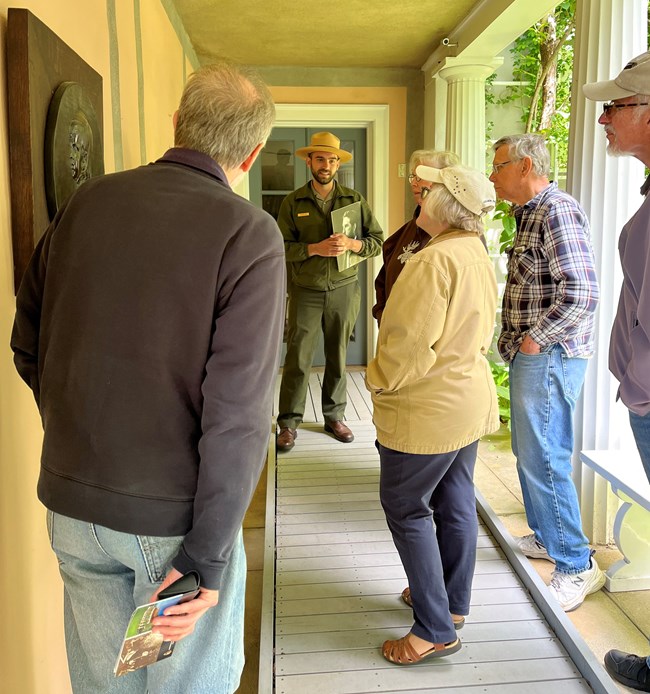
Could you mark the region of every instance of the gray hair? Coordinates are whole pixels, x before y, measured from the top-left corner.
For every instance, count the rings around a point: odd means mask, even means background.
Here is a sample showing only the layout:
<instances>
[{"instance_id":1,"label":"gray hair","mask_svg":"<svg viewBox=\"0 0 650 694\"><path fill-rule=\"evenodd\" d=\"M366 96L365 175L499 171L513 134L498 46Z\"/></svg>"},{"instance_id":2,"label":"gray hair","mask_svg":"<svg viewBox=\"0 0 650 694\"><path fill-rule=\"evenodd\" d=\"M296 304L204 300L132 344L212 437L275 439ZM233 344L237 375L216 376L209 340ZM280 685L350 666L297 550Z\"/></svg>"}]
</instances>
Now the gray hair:
<instances>
[{"instance_id":1,"label":"gray hair","mask_svg":"<svg viewBox=\"0 0 650 694\"><path fill-rule=\"evenodd\" d=\"M460 164L460 158L455 153L448 151L427 150L423 149L421 150L415 150L411 155L409 162L409 172L414 172L418 165L425 165L440 169L449 166Z\"/></svg>"},{"instance_id":2,"label":"gray hair","mask_svg":"<svg viewBox=\"0 0 650 694\"><path fill-rule=\"evenodd\" d=\"M645 118L647 118L648 112L650 110L650 106L644 106L640 108L633 109L633 114L632 119L635 125L639 123ZM638 102L645 102L650 103L650 95L642 94L637 94Z\"/></svg>"},{"instance_id":3,"label":"gray hair","mask_svg":"<svg viewBox=\"0 0 650 694\"><path fill-rule=\"evenodd\" d=\"M512 135L502 137L494 143L493 148L495 152L502 146L508 146L508 155L511 161L519 161L527 157L531 158L533 172L538 176L543 177L548 177L550 173L550 155L544 137L538 134L527 133L525 134Z\"/></svg>"},{"instance_id":4,"label":"gray hair","mask_svg":"<svg viewBox=\"0 0 650 694\"><path fill-rule=\"evenodd\" d=\"M190 76L186 84L181 98L175 132L175 145L192 149L208 155L224 168L234 168L240 165L260 143L265 143L275 120L275 107L269 89L255 72L245 67L224 60L217 63L201 67Z\"/></svg>"},{"instance_id":5,"label":"gray hair","mask_svg":"<svg viewBox=\"0 0 650 694\"><path fill-rule=\"evenodd\" d=\"M471 231L483 233L485 229L481 216L475 214L463 206L449 191L443 184L434 183L429 194L422 200L422 207L429 217L449 226L449 228Z\"/></svg>"}]
</instances>

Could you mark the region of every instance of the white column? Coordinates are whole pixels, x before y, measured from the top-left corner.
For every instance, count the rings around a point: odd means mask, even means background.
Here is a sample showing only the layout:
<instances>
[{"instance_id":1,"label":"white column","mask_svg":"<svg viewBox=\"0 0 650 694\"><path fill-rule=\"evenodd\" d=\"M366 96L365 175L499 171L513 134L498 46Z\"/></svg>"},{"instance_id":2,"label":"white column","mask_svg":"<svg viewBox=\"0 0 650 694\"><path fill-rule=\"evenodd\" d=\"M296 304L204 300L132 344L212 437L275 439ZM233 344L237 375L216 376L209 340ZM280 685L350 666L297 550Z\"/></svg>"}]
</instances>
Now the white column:
<instances>
[{"instance_id":1,"label":"white column","mask_svg":"<svg viewBox=\"0 0 650 694\"><path fill-rule=\"evenodd\" d=\"M614 158L606 154L606 141L602 127L597 122L603 104L586 100L582 92L583 83L614 78L630 59L646 50L647 0L577 0L575 56L567 187L570 193L581 202L590 220L601 293L601 298L596 325L596 353L589 363L582 400L576 418L576 450L597 449L616 449L633 445L625 406L615 402L617 384L608 370L608 348L610 331L622 280L616 245L621 227L642 202L639 189L643 181L643 164L630 157ZM577 463L575 478L580 497L584 529L593 543L605 543L612 540L612 520L618 506L605 481L591 470ZM626 456L621 454L621 465L625 464Z\"/></svg>"},{"instance_id":2,"label":"white column","mask_svg":"<svg viewBox=\"0 0 650 694\"><path fill-rule=\"evenodd\" d=\"M485 81L503 61L503 58L452 58L445 59L438 74L448 83L447 101L446 149L457 153L464 164L484 172L486 164L485 101Z\"/></svg>"},{"instance_id":3,"label":"white column","mask_svg":"<svg viewBox=\"0 0 650 694\"><path fill-rule=\"evenodd\" d=\"M428 71L425 83L425 111L424 134L424 149L446 150L446 124L447 82L438 75L432 75Z\"/></svg>"}]
</instances>

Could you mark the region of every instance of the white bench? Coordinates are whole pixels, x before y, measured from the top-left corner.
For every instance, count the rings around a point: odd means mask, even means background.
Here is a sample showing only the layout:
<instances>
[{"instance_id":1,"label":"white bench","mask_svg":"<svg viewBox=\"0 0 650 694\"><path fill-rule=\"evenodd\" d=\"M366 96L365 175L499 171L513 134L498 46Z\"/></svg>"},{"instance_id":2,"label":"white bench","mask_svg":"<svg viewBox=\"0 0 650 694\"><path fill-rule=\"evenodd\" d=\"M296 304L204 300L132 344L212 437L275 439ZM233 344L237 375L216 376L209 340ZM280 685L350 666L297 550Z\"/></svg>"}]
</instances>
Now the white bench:
<instances>
[{"instance_id":1,"label":"white bench","mask_svg":"<svg viewBox=\"0 0 650 694\"><path fill-rule=\"evenodd\" d=\"M580 457L583 463L597 472L609 482L613 491L622 502L614 521L614 536L616 543L624 558L611 566L606 572L606 588L611 592L650 589L650 486L640 459L636 450L598 450L594 451L582 451Z\"/></svg>"}]
</instances>

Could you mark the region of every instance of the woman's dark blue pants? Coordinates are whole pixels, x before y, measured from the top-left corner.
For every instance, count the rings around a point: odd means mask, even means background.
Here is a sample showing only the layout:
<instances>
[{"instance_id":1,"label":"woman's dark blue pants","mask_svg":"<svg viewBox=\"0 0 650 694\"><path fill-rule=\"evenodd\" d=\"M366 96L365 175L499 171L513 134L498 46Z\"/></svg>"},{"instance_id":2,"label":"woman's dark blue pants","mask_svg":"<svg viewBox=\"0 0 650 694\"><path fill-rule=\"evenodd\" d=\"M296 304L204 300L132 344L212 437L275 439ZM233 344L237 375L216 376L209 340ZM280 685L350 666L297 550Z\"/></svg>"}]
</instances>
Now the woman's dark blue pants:
<instances>
[{"instance_id":1,"label":"woman's dark blue pants","mask_svg":"<svg viewBox=\"0 0 650 694\"><path fill-rule=\"evenodd\" d=\"M476 441L458 450L440 454L415 454L399 452L377 444L381 463L380 498L393 539L406 572L411 593L415 623L411 630L416 635L432 643L447 643L456 639L456 635L450 614L468 615L475 563L478 526L475 501L473 477L478 445Z\"/></svg>"}]
</instances>

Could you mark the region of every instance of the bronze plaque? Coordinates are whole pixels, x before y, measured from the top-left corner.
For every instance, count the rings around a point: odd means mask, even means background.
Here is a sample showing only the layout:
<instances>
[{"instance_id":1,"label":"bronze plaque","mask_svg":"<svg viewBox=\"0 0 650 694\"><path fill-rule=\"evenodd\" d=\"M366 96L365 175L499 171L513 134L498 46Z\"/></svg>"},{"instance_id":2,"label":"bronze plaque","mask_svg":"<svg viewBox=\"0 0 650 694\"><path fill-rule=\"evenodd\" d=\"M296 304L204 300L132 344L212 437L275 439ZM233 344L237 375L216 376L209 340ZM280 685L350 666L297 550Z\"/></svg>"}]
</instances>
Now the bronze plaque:
<instances>
[{"instance_id":1,"label":"bronze plaque","mask_svg":"<svg viewBox=\"0 0 650 694\"><path fill-rule=\"evenodd\" d=\"M56 109L61 118L61 134L67 127L66 144L59 146L68 158L68 168L72 173L74 165L71 159L78 158L78 172L70 175L72 181L103 172L103 124L102 77L33 14L25 9L9 8L7 18L7 86L11 195L12 235L14 266L14 285L17 290L34 248L51 220L46 189L46 133L50 108L58 88L64 83L75 83L81 90L72 89L69 96L62 98L64 111ZM74 116L63 126L70 108L81 112L85 118L77 120ZM90 155L88 136L89 131L93 134L92 155L88 159L84 151ZM61 201L54 193L52 213ZM59 169L55 155L53 170L55 178ZM93 114L88 118L88 102ZM66 88L59 95L66 95Z\"/></svg>"},{"instance_id":2,"label":"bronze plaque","mask_svg":"<svg viewBox=\"0 0 650 694\"><path fill-rule=\"evenodd\" d=\"M104 170L103 163L101 135L99 131L96 113L92 104L81 85L75 82L63 82L57 89L52 99L47 116L45 146L45 182L47 203L50 219L54 217L59 206L84 182L94 175L102 174Z\"/></svg>"}]
</instances>

